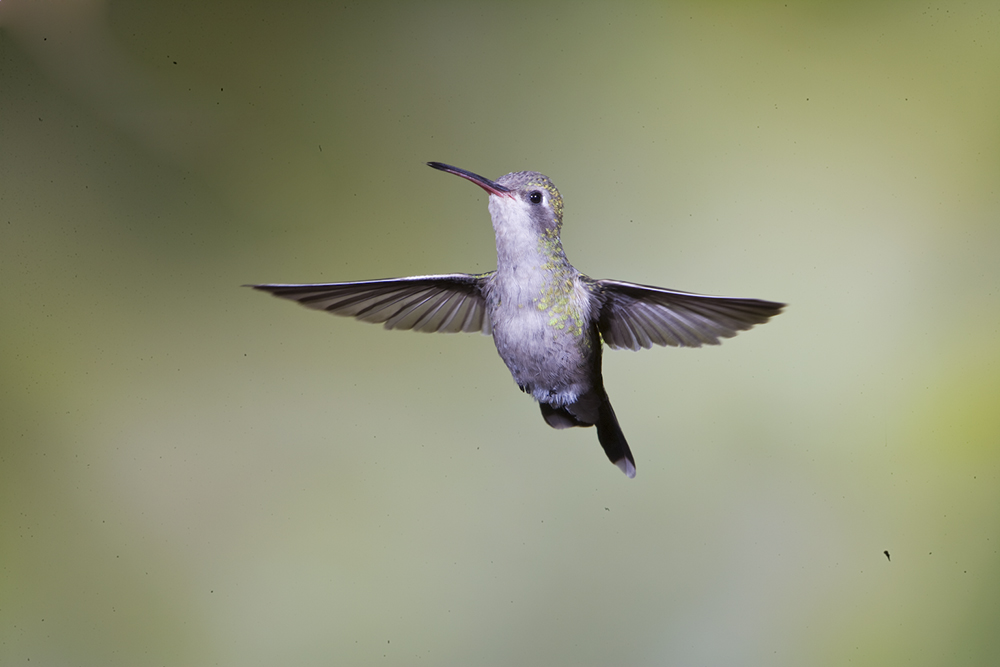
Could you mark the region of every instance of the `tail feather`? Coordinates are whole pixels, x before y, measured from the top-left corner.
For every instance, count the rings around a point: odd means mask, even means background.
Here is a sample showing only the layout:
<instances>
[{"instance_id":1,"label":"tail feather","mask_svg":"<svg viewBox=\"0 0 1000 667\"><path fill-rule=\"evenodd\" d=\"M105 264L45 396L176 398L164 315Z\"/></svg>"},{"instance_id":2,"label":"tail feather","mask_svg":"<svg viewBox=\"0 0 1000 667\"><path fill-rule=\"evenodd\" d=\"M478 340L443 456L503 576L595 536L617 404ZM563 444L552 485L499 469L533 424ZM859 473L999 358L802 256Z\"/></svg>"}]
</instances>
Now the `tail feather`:
<instances>
[{"instance_id":1,"label":"tail feather","mask_svg":"<svg viewBox=\"0 0 1000 667\"><path fill-rule=\"evenodd\" d=\"M553 428L558 429L563 429L573 427L585 427L593 425L586 421L580 419L565 407L556 407L545 402L539 403L543 417L548 424Z\"/></svg>"},{"instance_id":2,"label":"tail feather","mask_svg":"<svg viewBox=\"0 0 1000 667\"><path fill-rule=\"evenodd\" d=\"M636 473L635 461L624 435L621 429L609 400L605 398L600 405L598 417L596 424L599 441L608 457L618 468L630 478L634 478Z\"/></svg>"},{"instance_id":3,"label":"tail feather","mask_svg":"<svg viewBox=\"0 0 1000 667\"><path fill-rule=\"evenodd\" d=\"M572 405L556 407L544 402L540 403L541 412L546 422L552 427L558 429L596 425L599 440L608 458L624 473L631 479L635 476L635 461L607 396L601 391L588 394Z\"/></svg>"}]
</instances>

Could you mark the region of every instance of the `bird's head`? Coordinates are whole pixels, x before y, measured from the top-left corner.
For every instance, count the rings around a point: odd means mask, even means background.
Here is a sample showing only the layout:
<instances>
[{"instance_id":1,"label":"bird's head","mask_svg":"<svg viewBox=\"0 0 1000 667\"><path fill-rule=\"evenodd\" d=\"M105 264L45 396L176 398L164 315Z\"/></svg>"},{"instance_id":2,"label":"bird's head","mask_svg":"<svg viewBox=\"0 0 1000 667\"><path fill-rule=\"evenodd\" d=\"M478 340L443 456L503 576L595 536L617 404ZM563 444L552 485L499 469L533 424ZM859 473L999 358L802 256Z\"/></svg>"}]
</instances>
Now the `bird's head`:
<instances>
[{"instance_id":1,"label":"bird's head","mask_svg":"<svg viewBox=\"0 0 1000 667\"><path fill-rule=\"evenodd\" d=\"M429 162L428 166L460 176L478 185L490 194L489 209L497 232L529 233L540 236L558 236L562 224L563 202L560 193L549 178L543 174L532 171L512 172L494 181L474 173L438 162Z\"/></svg>"}]
</instances>

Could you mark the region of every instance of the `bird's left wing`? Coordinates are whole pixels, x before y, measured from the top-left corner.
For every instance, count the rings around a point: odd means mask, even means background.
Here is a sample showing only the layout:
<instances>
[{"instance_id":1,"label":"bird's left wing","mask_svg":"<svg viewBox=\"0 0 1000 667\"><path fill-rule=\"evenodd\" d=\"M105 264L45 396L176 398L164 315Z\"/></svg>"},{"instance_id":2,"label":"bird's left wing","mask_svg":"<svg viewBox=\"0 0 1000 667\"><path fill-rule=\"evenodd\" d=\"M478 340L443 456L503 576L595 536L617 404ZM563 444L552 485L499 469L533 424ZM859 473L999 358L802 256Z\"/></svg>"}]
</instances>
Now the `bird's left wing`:
<instances>
[{"instance_id":1,"label":"bird's left wing","mask_svg":"<svg viewBox=\"0 0 1000 667\"><path fill-rule=\"evenodd\" d=\"M491 333L491 325L482 290L488 275L448 274L343 283L313 284L261 284L248 286L285 298L297 301L307 307L374 323L384 323L385 328L447 333L466 332Z\"/></svg>"},{"instance_id":2,"label":"bird's left wing","mask_svg":"<svg viewBox=\"0 0 1000 667\"><path fill-rule=\"evenodd\" d=\"M721 338L731 337L780 313L785 304L755 299L699 295L613 280L594 280L591 287L602 297L602 305L598 317L598 326L603 339L611 348L625 348L635 350L653 345L698 347L704 344L718 344Z\"/></svg>"}]
</instances>

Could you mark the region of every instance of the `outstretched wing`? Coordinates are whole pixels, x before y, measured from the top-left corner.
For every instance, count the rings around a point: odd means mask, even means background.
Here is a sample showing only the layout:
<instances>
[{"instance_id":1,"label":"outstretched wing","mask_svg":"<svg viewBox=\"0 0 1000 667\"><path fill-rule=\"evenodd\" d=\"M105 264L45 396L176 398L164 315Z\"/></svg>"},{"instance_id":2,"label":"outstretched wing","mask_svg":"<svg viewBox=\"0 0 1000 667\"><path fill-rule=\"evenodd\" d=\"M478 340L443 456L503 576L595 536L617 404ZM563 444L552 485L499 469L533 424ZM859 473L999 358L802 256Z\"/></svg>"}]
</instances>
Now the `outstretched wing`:
<instances>
[{"instance_id":1,"label":"outstretched wing","mask_svg":"<svg viewBox=\"0 0 1000 667\"><path fill-rule=\"evenodd\" d=\"M491 325L482 291L482 287L488 275L448 274L368 281L324 284L262 284L248 286L285 298L297 301L307 307L374 323L384 323L385 328L447 333L466 332L491 333Z\"/></svg>"},{"instance_id":2,"label":"outstretched wing","mask_svg":"<svg viewBox=\"0 0 1000 667\"><path fill-rule=\"evenodd\" d=\"M636 350L654 345L698 347L704 344L719 344L721 338L731 337L780 313L785 304L755 299L707 296L612 280L595 280L594 287L604 297L597 324L603 339L611 348L624 348Z\"/></svg>"}]
</instances>

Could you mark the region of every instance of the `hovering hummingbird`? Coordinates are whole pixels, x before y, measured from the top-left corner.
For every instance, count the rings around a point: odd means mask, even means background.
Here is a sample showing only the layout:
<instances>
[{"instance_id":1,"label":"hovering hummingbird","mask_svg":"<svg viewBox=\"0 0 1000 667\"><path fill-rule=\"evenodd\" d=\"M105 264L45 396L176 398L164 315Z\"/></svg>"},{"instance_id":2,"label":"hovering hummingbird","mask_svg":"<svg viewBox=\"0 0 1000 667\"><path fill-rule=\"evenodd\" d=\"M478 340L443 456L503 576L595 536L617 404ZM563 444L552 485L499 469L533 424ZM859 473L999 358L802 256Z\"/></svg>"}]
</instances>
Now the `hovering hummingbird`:
<instances>
[{"instance_id":1,"label":"hovering hummingbird","mask_svg":"<svg viewBox=\"0 0 1000 667\"><path fill-rule=\"evenodd\" d=\"M612 280L595 280L577 271L566 258L560 239L564 201L548 176L533 171L513 172L493 181L468 171L438 162L428 162L430 167L465 178L485 190L496 238L497 270L475 275L460 273L341 283L311 284L262 284L249 286L297 302L307 307L381 324L388 329L409 329L426 332L480 332L493 337L497 349L521 390L533 396L540 406L543 418L553 428L596 426L598 438L608 458L630 478L635 476L635 461L604 388L602 373L602 345L635 350L655 345L697 347L731 337L780 313L785 304L755 299L707 296Z\"/></svg>"}]
</instances>

